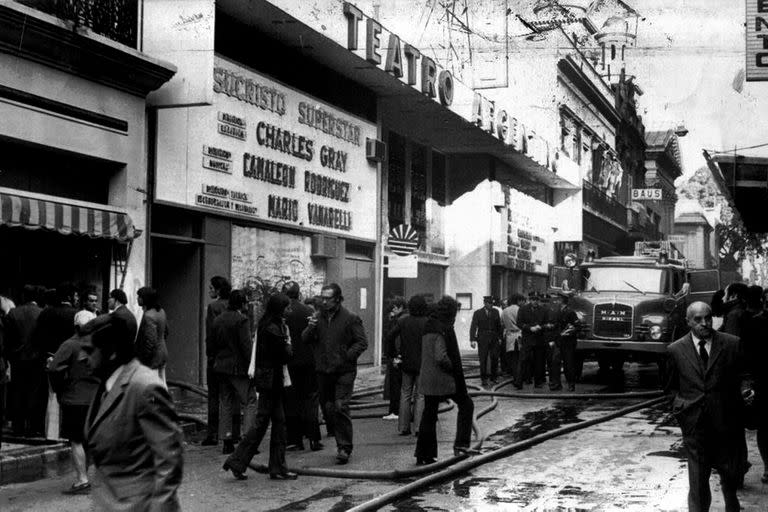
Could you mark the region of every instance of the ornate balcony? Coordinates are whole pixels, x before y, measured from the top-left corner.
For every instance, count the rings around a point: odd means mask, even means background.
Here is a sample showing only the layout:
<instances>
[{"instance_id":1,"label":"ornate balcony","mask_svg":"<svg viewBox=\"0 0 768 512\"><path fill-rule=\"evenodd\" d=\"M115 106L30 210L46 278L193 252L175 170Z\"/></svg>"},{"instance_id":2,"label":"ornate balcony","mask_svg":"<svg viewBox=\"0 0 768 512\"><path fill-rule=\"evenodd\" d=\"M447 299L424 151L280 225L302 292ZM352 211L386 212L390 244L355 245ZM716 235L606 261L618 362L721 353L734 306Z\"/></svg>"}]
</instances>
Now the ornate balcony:
<instances>
[{"instance_id":1,"label":"ornate balcony","mask_svg":"<svg viewBox=\"0 0 768 512\"><path fill-rule=\"evenodd\" d=\"M98 34L135 49L137 45L137 0L17 0L19 3L73 23L75 27L86 27Z\"/></svg>"},{"instance_id":2,"label":"ornate balcony","mask_svg":"<svg viewBox=\"0 0 768 512\"><path fill-rule=\"evenodd\" d=\"M583 203L584 207L601 217L608 219L619 226L625 229L627 228L627 208L617 200L607 195L599 188L585 179L583 182Z\"/></svg>"}]
</instances>

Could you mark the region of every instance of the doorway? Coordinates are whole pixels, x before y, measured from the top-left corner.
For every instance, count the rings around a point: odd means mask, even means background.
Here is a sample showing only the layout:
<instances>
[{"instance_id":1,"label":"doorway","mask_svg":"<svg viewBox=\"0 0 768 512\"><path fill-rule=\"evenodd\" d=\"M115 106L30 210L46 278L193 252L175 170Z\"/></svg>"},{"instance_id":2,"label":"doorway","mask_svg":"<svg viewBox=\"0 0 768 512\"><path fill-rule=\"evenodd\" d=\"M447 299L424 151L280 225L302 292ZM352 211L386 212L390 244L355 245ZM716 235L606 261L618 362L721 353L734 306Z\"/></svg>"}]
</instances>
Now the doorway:
<instances>
[{"instance_id":1,"label":"doorway","mask_svg":"<svg viewBox=\"0 0 768 512\"><path fill-rule=\"evenodd\" d=\"M203 379L201 363L204 352L204 344L202 324L202 273L202 243L189 242L153 237L152 242L152 285L158 292L160 302L167 313L169 334L167 341L168 355L167 378L192 383L203 384Z\"/></svg>"}]
</instances>

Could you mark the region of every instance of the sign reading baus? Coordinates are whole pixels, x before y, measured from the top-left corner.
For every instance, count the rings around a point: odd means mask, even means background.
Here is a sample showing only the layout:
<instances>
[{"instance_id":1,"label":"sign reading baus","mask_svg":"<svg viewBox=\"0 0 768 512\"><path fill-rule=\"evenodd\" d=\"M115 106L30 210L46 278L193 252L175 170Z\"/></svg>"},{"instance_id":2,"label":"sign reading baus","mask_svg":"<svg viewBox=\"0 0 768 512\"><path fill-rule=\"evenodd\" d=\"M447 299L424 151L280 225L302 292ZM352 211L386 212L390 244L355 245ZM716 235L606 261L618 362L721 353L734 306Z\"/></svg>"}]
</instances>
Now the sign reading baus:
<instances>
[{"instance_id":1,"label":"sign reading baus","mask_svg":"<svg viewBox=\"0 0 768 512\"><path fill-rule=\"evenodd\" d=\"M663 195L661 188L648 188L646 189L632 189L632 200L663 200Z\"/></svg>"},{"instance_id":2,"label":"sign reading baus","mask_svg":"<svg viewBox=\"0 0 768 512\"><path fill-rule=\"evenodd\" d=\"M159 145L156 197L158 201L211 211L221 215L242 217L371 240L376 239L376 216L370 205L376 205L376 187L369 186L376 181L377 166L366 158L365 140L377 138L375 125L292 89L217 55L213 75L214 105L162 110L158 114Z\"/></svg>"}]
</instances>

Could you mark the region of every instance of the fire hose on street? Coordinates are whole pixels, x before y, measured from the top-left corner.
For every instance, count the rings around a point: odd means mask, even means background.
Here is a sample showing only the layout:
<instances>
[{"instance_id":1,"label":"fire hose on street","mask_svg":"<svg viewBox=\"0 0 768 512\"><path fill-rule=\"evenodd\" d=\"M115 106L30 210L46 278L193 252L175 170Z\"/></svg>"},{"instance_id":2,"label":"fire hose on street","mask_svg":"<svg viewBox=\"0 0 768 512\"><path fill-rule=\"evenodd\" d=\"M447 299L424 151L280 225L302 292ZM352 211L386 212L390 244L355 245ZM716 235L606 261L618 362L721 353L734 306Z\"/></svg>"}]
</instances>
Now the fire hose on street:
<instances>
[{"instance_id":1,"label":"fire hose on street","mask_svg":"<svg viewBox=\"0 0 768 512\"><path fill-rule=\"evenodd\" d=\"M554 393L546 394L497 391L512 383L512 379L501 382L490 391L468 383L469 395L475 397L490 397L492 402L476 413L476 418L480 418L497 408L499 398L541 399L646 399L643 402L604 414L597 418L562 427L498 449L477 455L461 454L425 466L385 471L356 470L315 467L289 468L301 475L337 478L379 480L398 480L418 478L404 486L350 509L354 511L376 510L403 497L416 493L420 490L483 465L528 449L548 440L600 424L639 410L655 406L667 400L662 391L616 393ZM388 401L360 403L360 398L382 393L381 387L363 389L353 394L353 410L373 409L388 406ZM177 387L207 397L207 391L201 387L177 381L168 381L168 385ZM475 420L473 430L477 439L471 449L479 451L485 438ZM206 426L205 421L190 415L179 415L183 418ZM249 468L261 473L267 473L267 466L250 464ZM354 415L352 419L380 417L380 413ZM454 406L452 402L440 408L441 413L451 410ZM469 374L468 378L477 377Z\"/></svg>"}]
</instances>

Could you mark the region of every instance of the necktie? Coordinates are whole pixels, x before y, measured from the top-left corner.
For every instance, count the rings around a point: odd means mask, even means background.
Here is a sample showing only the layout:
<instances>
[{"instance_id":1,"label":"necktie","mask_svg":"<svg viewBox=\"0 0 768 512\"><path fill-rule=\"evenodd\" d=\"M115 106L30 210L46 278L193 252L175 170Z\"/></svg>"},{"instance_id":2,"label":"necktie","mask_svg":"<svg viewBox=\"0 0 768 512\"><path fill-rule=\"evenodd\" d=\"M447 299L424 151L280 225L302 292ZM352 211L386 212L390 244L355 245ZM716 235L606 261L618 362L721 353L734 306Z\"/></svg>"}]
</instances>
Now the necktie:
<instances>
[{"instance_id":1,"label":"necktie","mask_svg":"<svg viewBox=\"0 0 768 512\"><path fill-rule=\"evenodd\" d=\"M706 340L700 340L699 343L699 352L704 368L707 368L708 363L709 355L706 350L705 346L706 344Z\"/></svg>"}]
</instances>

